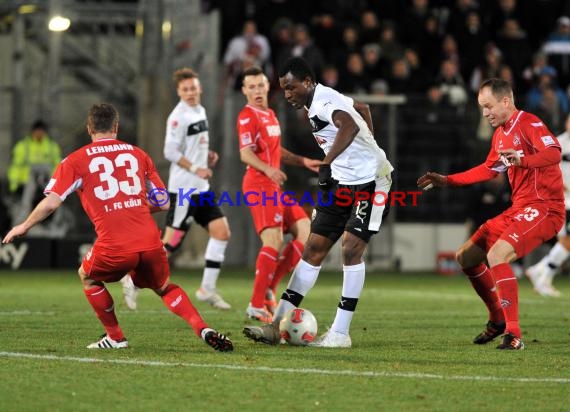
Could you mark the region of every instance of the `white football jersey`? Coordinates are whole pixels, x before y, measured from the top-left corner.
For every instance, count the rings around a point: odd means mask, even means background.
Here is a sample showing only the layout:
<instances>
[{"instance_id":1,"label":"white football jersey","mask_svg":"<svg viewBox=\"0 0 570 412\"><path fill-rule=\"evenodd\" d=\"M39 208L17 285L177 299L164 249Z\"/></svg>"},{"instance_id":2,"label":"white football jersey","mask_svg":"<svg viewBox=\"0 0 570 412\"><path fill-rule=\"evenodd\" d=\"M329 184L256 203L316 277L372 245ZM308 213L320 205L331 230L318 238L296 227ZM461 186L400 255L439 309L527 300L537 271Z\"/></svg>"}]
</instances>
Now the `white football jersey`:
<instances>
[{"instance_id":1,"label":"white football jersey","mask_svg":"<svg viewBox=\"0 0 570 412\"><path fill-rule=\"evenodd\" d=\"M387 159L385 153L377 144L372 133L364 120L353 107L353 99L330 88L317 83L311 104L308 110L308 115L314 136L322 150L327 154L332 146L337 134L338 130L333 121L332 116L337 109L348 113L354 120L360 129L354 140L331 164L332 176L342 184L353 185L365 183L372 181L379 177L386 176L392 172L393 168Z\"/></svg>"},{"instance_id":2,"label":"white football jersey","mask_svg":"<svg viewBox=\"0 0 570 412\"><path fill-rule=\"evenodd\" d=\"M180 101L168 117L166 130L165 147L165 155L171 162L169 174L168 187L169 192L178 193L181 188L186 191L192 188L196 188L196 193L209 190L209 181L179 166L176 162L184 155L192 164L202 168L208 167L209 138L207 117L204 107L200 105L192 107L183 101ZM170 157L166 152L170 151ZM175 151L174 159L172 152Z\"/></svg>"},{"instance_id":3,"label":"white football jersey","mask_svg":"<svg viewBox=\"0 0 570 412\"><path fill-rule=\"evenodd\" d=\"M570 132L565 132L560 135L557 138L561 146L562 160L560 165L561 167L564 186L565 206L567 210L570 210Z\"/></svg>"}]
</instances>

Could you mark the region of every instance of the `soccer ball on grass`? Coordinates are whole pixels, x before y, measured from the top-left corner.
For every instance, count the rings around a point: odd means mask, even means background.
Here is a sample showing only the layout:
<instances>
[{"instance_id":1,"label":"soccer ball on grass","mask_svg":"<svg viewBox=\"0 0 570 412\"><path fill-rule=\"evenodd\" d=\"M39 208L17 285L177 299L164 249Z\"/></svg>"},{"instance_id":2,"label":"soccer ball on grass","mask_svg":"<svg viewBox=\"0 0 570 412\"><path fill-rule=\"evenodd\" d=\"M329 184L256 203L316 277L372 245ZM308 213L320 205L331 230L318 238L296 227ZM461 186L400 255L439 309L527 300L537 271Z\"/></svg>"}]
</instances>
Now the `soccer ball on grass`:
<instances>
[{"instance_id":1,"label":"soccer ball on grass","mask_svg":"<svg viewBox=\"0 0 570 412\"><path fill-rule=\"evenodd\" d=\"M279 327L280 337L290 344L297 346L305 346L312 342L316 338L318 326L316 318L309 310L300 308L294 308L287 313L280 322Z\"/></svg>"}]
</instances>

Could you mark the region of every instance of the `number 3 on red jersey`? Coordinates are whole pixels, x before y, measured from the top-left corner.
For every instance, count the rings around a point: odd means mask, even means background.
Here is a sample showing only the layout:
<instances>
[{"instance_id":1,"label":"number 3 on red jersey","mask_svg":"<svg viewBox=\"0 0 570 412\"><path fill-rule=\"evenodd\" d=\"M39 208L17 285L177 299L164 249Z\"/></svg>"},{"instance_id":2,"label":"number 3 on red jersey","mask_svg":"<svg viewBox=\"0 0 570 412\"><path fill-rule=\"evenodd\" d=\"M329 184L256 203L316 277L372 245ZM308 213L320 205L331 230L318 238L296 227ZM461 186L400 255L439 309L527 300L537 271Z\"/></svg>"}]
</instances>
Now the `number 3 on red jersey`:
<instances>
[{"instance_id":1,"label":"number 3 on red jersey","mask_svg":"<svg viewBox=\"0 0 570 412\"><path fill-rule=\"evenodd\" d=\"M140 193L142 189L141 183L137 173L139 168L137 159L131 153L120 153L113 161L103 156L93 158L89 164L89 171L92 173L100 172L99 177L101 183L106 183L108 190L101 185L94 188L94 194L98 199L105 200L115 197L119 191L127 195L136 195ZM133 181L125 180L118 181L113 175L116 168L125 167L126 176Z\"/></svg>"}]
</instances>

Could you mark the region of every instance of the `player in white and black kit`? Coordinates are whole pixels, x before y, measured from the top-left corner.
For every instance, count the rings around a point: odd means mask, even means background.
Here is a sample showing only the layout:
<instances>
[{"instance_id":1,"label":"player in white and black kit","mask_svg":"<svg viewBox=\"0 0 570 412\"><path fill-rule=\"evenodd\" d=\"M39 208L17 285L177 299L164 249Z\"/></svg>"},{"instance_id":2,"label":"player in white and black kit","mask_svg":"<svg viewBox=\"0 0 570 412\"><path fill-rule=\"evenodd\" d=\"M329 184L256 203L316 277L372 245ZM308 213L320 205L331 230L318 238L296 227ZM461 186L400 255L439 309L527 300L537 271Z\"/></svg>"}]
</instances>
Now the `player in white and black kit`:
<instances>
[{"instance_id":1,"label":"player in white and black kit","mask_svg":"<svg viewBox=\"0 0 570 412\"><path fill-rule=\"evenodd\" d=\"M170 208L167 215L166 226L162 241L166 250L171 254L179 248L193 221L206 228L210 236L205 253L205 266L201 286L196 292L197 299L209 303L216 308L228 311L231 307L216 290L217 281L230 235L229 223L218 205L217 195L200 198L200 193L209 192L210 186L208 179L212 176L212 168L219 158L216 152L209 150L209 129L205 108L200 104L202 91L198 74L191 69L183 68L174 72L173 79L180 100L169 116L167 122L164 155L171 163L169 174L168 187L170 198ZM136 291L128 282L128 275L122 285L127 305L132 309L136 308ZM180 192L184 197L178 199Z\"/></svg>"},{"instance_id":2,"label":"player in white and black kit","mask_svg":"<svg viewBox=\"0 0 570 412\"><path fill-rule=\"evenodd\" d=\"M554 277L559 271L562 264L567 260L570 255L570 114L568 114L566 120L564 133L560 134L557 138L561 146L562 155L561 166L564 185L564 192L566 212L566 220L564 225L558 236L558 241L552 248L547 255L543 257L540 261L526 270L526 275L533 285L536 292L543 296L556 297L560 297L560 292L551 284Z\"/></svg>"},{"instance_id":3,"label":"player in white and black kit","mask_svg":"<svg viewBox=\"0 0 570 412\"><path fill-rule=\"evenodd\" d=\"M271 344L279 344L278 323L287 311L299 306L304 297L316 282L322 262L334 244L342 236L343 276L343 289L332 328L310 345L324 347L351 347L349 328L357 303L362 291L365 277L365 265L361 257L371 236L378 232L389 203L382 198L373 203L369 200L354 201L354 192L368 192L372 197L374 193L381 192L387 197L392 183L391 176L393 169L384 152L374 140L371 116L368 105L356 101L316 82L311 68L303 58L292 58L286 62L279 72L279 81L288 102L297 109L306 108L315 139L326 155L319 169L319 189L331 193L333 201L330 206L319 205L314 212L311 230L302 259L297 265L275 312L273 323L262 326L249 326L244 329L244 334L253 340ZM336 194L341 189L350 190L354 202L344 207L338 204Z\"/></svg>"}]
</instances>

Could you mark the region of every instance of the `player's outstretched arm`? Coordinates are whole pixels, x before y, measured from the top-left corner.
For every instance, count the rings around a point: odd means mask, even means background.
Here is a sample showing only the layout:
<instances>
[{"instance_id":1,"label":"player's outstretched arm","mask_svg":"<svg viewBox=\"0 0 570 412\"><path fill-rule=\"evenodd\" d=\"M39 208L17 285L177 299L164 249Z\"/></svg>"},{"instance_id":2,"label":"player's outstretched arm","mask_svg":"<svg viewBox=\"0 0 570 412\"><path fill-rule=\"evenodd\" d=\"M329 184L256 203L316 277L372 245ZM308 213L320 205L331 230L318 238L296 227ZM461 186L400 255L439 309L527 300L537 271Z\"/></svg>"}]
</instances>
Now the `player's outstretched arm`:
<instances>
[{"instance_id":1,"label":"player's outstretched arm","mask_svg":"<svg viewBox=\"0 0 570 412\"><path fill-rule=\"evenodd\" d=\"M24 235L34 226L45 219L50 215L61 205L62 201L56 193L50 193L37 205L24 222L11 229L1 242L4 243L10 243L13 239Z\"/></svg>"},{"instance_id":2,"label":"player's outstretched arm","mask_svg":"<svg viewBox=\"0 0 570 412\"><path fill-rule=\"evenodd\" d=\"M318 174L318 168L323 162L317 159L311 159L292 153L282 146L281 147L281 159L284 164L295 166L304 167Z\"/></svg>"},{"instance_id":3,"label":"player's outstretched arm","mask_svg":"<svg viewBox=\"0 0 570 412\"><path fill-rule=\"evenodd\" d=\"M448 185L447 176L442 175L434 172L428 172L420 177L417 182L418 187L426 191L431 189L436 186L443 187Z\"/></svg>"},{"instance_id":4,"label":"player's outstretched arm","mask_svg":"<svg viewBox=\"0 0 570 412\"><path fill-rule=\"evenodd\" d=\"M316 173L318 173L320 165L324 164L323 161L316 159L311 159L303 157L303 165L308 169Z\"/></svg>"},{"instance_id":5,"label":"player's outstretched arm","mask_svg":"<svg viewBox=\"0 0 570 412\"><path fill-rule=\"evenodd\" d=\"M285 173L279 169L271 167L271 166L260 159L253 151L250 147L245 147L240 150L240 158L242 162L249 166L262 172L274 182L281 186L287 179L287 177Z\"/></svg>"}]
</instances>

